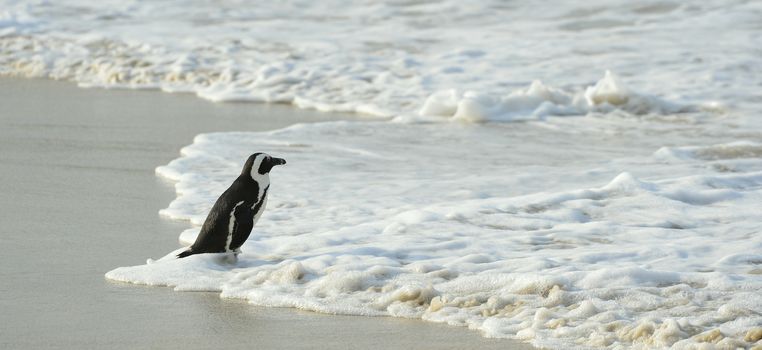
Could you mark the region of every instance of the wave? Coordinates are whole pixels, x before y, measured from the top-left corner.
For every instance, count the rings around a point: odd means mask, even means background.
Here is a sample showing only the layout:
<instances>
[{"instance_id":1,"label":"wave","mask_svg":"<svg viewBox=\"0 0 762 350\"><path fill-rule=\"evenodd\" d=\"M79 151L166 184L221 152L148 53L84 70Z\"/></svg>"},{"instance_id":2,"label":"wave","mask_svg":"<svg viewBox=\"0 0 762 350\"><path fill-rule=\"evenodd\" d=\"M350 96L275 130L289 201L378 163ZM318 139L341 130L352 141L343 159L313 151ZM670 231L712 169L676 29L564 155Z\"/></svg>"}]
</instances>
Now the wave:
<instances>
[{"instance_id":1,"label":"wave","mask_svg":"<svg viewBox=\"0 0 762 350\"><path fill-rule=\"evenodd\" d=\"M681 40L683 36L705 37L717 34L703 26L684 22L684 17L712 26L756 24L747 14L754 12L755 4L735 3L718 13L711 7L674 6L665 11L643 12L629 4L600 9L624 20L579 27L577 21L586 21L589 14L570 15L580 8L559 6L533 22L524 20L522 13L534 7L506 8L500 0L469 7L452 0L439 3L386 4L376 3L369 7L351 6L337 0L330 4L348 10L346 18L320 7L290 2L258 6L256 12L230 3L170 2L163 5L140 3L118 6L76 1L45 5L5 0L0 21L0 74L71 80L84 87L131 88L193 93L210 101L243 101L293 104L298 107L323 111L361 113L403 121L456 120L470 122L509 121L616 111L637 115L650 114L664 115L696 111L727 94L743 100L755 83L736 71L758 60L758 56L739 55L719 67L685 63L686 52L664 45ZM704 47L691 49L692 56L714 55L714 51L754 52L743 42L725 41L732 48ZM622 39L615 44L600 40L612 30L606 23L620 23L637 35L615 32ZM569 27L573 29L577 44L569 53ZM640 68L654 55L661 59L647 70ZM595 79L608 68L621 74L623 80L608 72L596 84ZM410 29L409 38L392 35L402 28ZM634 25L648 18L650 25ZM560 64L548 65L549 58Z\"/></svg>"}]
</instances>

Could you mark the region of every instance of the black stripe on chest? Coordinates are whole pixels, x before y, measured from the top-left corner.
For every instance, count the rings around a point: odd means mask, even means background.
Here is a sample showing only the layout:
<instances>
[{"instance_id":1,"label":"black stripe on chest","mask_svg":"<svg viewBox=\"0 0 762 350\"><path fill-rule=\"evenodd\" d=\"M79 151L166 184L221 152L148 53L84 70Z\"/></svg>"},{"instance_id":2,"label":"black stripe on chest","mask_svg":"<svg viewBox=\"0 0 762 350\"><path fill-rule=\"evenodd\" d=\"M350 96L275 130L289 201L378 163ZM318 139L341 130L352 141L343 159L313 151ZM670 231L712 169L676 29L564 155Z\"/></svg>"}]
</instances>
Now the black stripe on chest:
<instances>
[{"instance_id":1,"label":"black stripe on chest","mask_svg":"<svg viewBox=\"0 0 762 350\"><path fill-rule=\"evenodd\" d=\"M264 190L262 196L257 203L252 209L252 210L255 216L259 211L260 211L263 204L267 195L268 190L269 188L269 184Z\"/></svg>"}]
</instances>

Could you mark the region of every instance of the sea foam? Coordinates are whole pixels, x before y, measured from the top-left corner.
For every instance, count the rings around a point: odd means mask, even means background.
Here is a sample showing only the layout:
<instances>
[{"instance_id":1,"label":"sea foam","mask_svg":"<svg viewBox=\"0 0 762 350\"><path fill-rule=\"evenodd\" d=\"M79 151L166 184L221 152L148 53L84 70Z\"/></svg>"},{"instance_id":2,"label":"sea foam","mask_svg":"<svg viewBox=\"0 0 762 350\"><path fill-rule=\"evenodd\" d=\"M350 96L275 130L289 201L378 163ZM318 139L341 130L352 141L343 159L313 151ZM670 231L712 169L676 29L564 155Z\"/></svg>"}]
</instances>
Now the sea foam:
<instances>
[{"instance_id":1,"label":"sea foam","mask_svg":"<svg viewBox=\"0 0 762 350\"><path fill-rule=\"evenodd\" d=\"M177 181L178 198L161 214L200 224L214 199L237 174L248 150L262 150L288 158L288 166L273 170L270 205L236 263L213 254L178 260L172 254L147 265L117 268L106 275L109 279L143 284L171 286L178 290L218 291L224 298L243 298L256 305L290 307L329 313L397 316L465 326L480 330L485 336L514 338L553 348L584 347L658 347L749 346L762 321L759 221L753 220L762 208L762 163L754 153L711 151L736 147L755 147L753 142L642 151L625 150L611 158L610 148L598 146L584 161L559 168L553 156L536 158L538 150L521 141L537 130L568 145L567 153L585 147L587 136L559 133L551 136L543 127L528 124L495 128L465 128L437 125L399 126L393 123L334 122L291 127L266 133L223 133L199 135L179 159L157 169L158 174ZM514 150L497 151L502 137L518 127ZM744 170L730 173L706 164L705 153L712 153L711 161ZM194 240L197 227L180 237L186 244ZM480 141L463 145L477 134ZM420 134L430 135L421 143Z\"/></svg>"},{"instance_id":2,"label":"sea foam","mask_svg":"<svg viewBox=\"0 0 762 350\"><path fill-rule=\"evenodd\" d=\"M754 49L758 46L758 2L713 0L693 4L645 5L623 1L601 2L592 9L574 4L528 4L516 7L497 0L471 5L458 1L369 3L361 5L343 0L324 1L317 5L288 0L248 7L237 2L172 1L163 3L68 0L58 2L2 0L0 16L0 74L72 80L85 87L144 88L193 93L208 100L288 103L303 108L419 120L417 113L463 121L509 121L553 115L584 115L592 111L620 109L637 114L668 114L688 110L713 101L754 101L752 68L762 64ZM608 68L623 78L619 79L610 74L600 77Z\"/></svg>"},{"instance_id":3,"label":"sea foam","mask_svg":"<svg viewBox=\"0 0 762 350\"><path fill-rule=\"evenodd\" d=\"M644 114L672 114L698 111L697 107L672 103L656 97L633 92L626 88L619 78L609 71L605 71L605 76L594 85L578 91L567 91L548 86L537 80L525 89L519 89L503 97L493 96L471 92L460 93L455 90L438 92L428 98L419 112L420 116L439 116L457 120L474 122L540 119L547 116L584 115L594 112L606 113L615 110L621 110L635 115Z\"/></svg>"}]
</instances>

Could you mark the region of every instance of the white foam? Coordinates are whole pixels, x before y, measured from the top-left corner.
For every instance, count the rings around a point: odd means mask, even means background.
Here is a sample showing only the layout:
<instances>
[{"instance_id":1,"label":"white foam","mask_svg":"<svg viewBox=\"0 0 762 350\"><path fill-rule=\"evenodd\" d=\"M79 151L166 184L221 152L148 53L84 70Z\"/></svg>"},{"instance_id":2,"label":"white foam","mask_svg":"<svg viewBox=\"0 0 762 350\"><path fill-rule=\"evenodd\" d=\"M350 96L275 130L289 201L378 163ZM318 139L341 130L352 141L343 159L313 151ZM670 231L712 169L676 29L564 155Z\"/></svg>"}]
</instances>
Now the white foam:
<instances>
[{"instance_id":1,"label":"white foam","mask_svg":"<svg viewBox=\"0 0 762 350\"><path fill-rule=\"evenodd\" d=\"M177 180L178 197L162 214L200 223L217 196L240 171L241 162L255 149L288 159L288 165L273 170L269 207L234 265L213 255L181 260L163 259L147 265L120 268L106 274L108 278L136 283L173 286L179 290L210 290L259 305L293 307L320 312L419 318L474 328L489 336L521 339L550 348L655 346L698 347L720 341L704 334L719 329L723 343L750 345L744 338L762 323L760 256L756 253L762 245L758 216L762 199L762 161L754 152L718 152L729 166L744 164L745 172L727 173L703 164L701 158L669 160L652 154L660 139L636 139L633 147L614 148L583 134L548 131L545 125L513 124L469 127L383 123L337 122L295 126L267 133L220 133L199 135L178 160L157 169L158 174ZM537 134L568 146L557 155L538 145ZM676 148L678 153L702 154L726 145ZM567 155L584 150L587 157L569 163ZM195 232L188 231L181 238L190 243ZM510 145L503 142L505 135L513 135ZM431 135L422 143L420 135Z\"/></svg>"},{"instance_id":2,"label":"white foam","mask_svg":"<svg viewBox=\"0 0 762 350\"><path fill-rule=\"evenodd\" d=\"M462 121L514 121L562 115L582 115L620 110L638 115L657 114L704 110L719 113L755 102L755 75L745 73L762 64L753 36L757 32L759 3L715 0L692 4L636 4L621 0L582 5L573 3L508 5L499 0L467 5L459 1L360 4L339 0L308 4L298 1L281 1L249 6L234 2L173 1L160 3L70 0L51 2L44 0L0 0L0 74L74 80L82 86L159 89L171 92L189 92L213 101L244 101L290 103L300 108L400 117L405 121L433 119L413 118L417 112ZM609 69L620 74L621 78L601 74Z\"/></svg>"},{"instance_id":3,"label":"white foam","mask_svg":"<svg viewBox=\"0 0 762 350\"><path fill-rule=\"evenodd\" d=\"M494 96L472 92L459 93L455 90L443 91L433 94L428 98L419 112L420 116L437 116L472 122L525 120L530 119L540 119L547 116L584 115L593 112L609 112L615 110L622 110L636 115L653 113L658 114L671 114L696 111L695 107L667 102L657 97L635 93L626 88L612 72L606 71L605 76L594 85L578 91L567 91L548 86L539 81L534 81L528 88L516 90L504 97Z\"/></svg>"}]
</instances>

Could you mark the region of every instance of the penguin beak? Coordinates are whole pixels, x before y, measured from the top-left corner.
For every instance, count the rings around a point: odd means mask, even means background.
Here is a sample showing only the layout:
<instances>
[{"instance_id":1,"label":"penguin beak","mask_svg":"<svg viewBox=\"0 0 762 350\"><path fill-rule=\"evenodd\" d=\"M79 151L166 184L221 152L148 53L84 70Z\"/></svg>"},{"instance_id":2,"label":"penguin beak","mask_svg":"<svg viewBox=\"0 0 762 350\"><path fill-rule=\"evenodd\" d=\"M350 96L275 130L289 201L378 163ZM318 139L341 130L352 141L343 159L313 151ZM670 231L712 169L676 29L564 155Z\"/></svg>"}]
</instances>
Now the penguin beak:
<instances>
[{"instance_id":1,"label":"penguin beak","mask_svg":"<svg viewBox=\"0 0 762 350\"><path fill-rule=\"evenodd\" d=\"M275 165L282 165L286 164L286 160L281 158L274 158L273 156L272 160L272 164Z\"/></svg>"}]
</instances>

